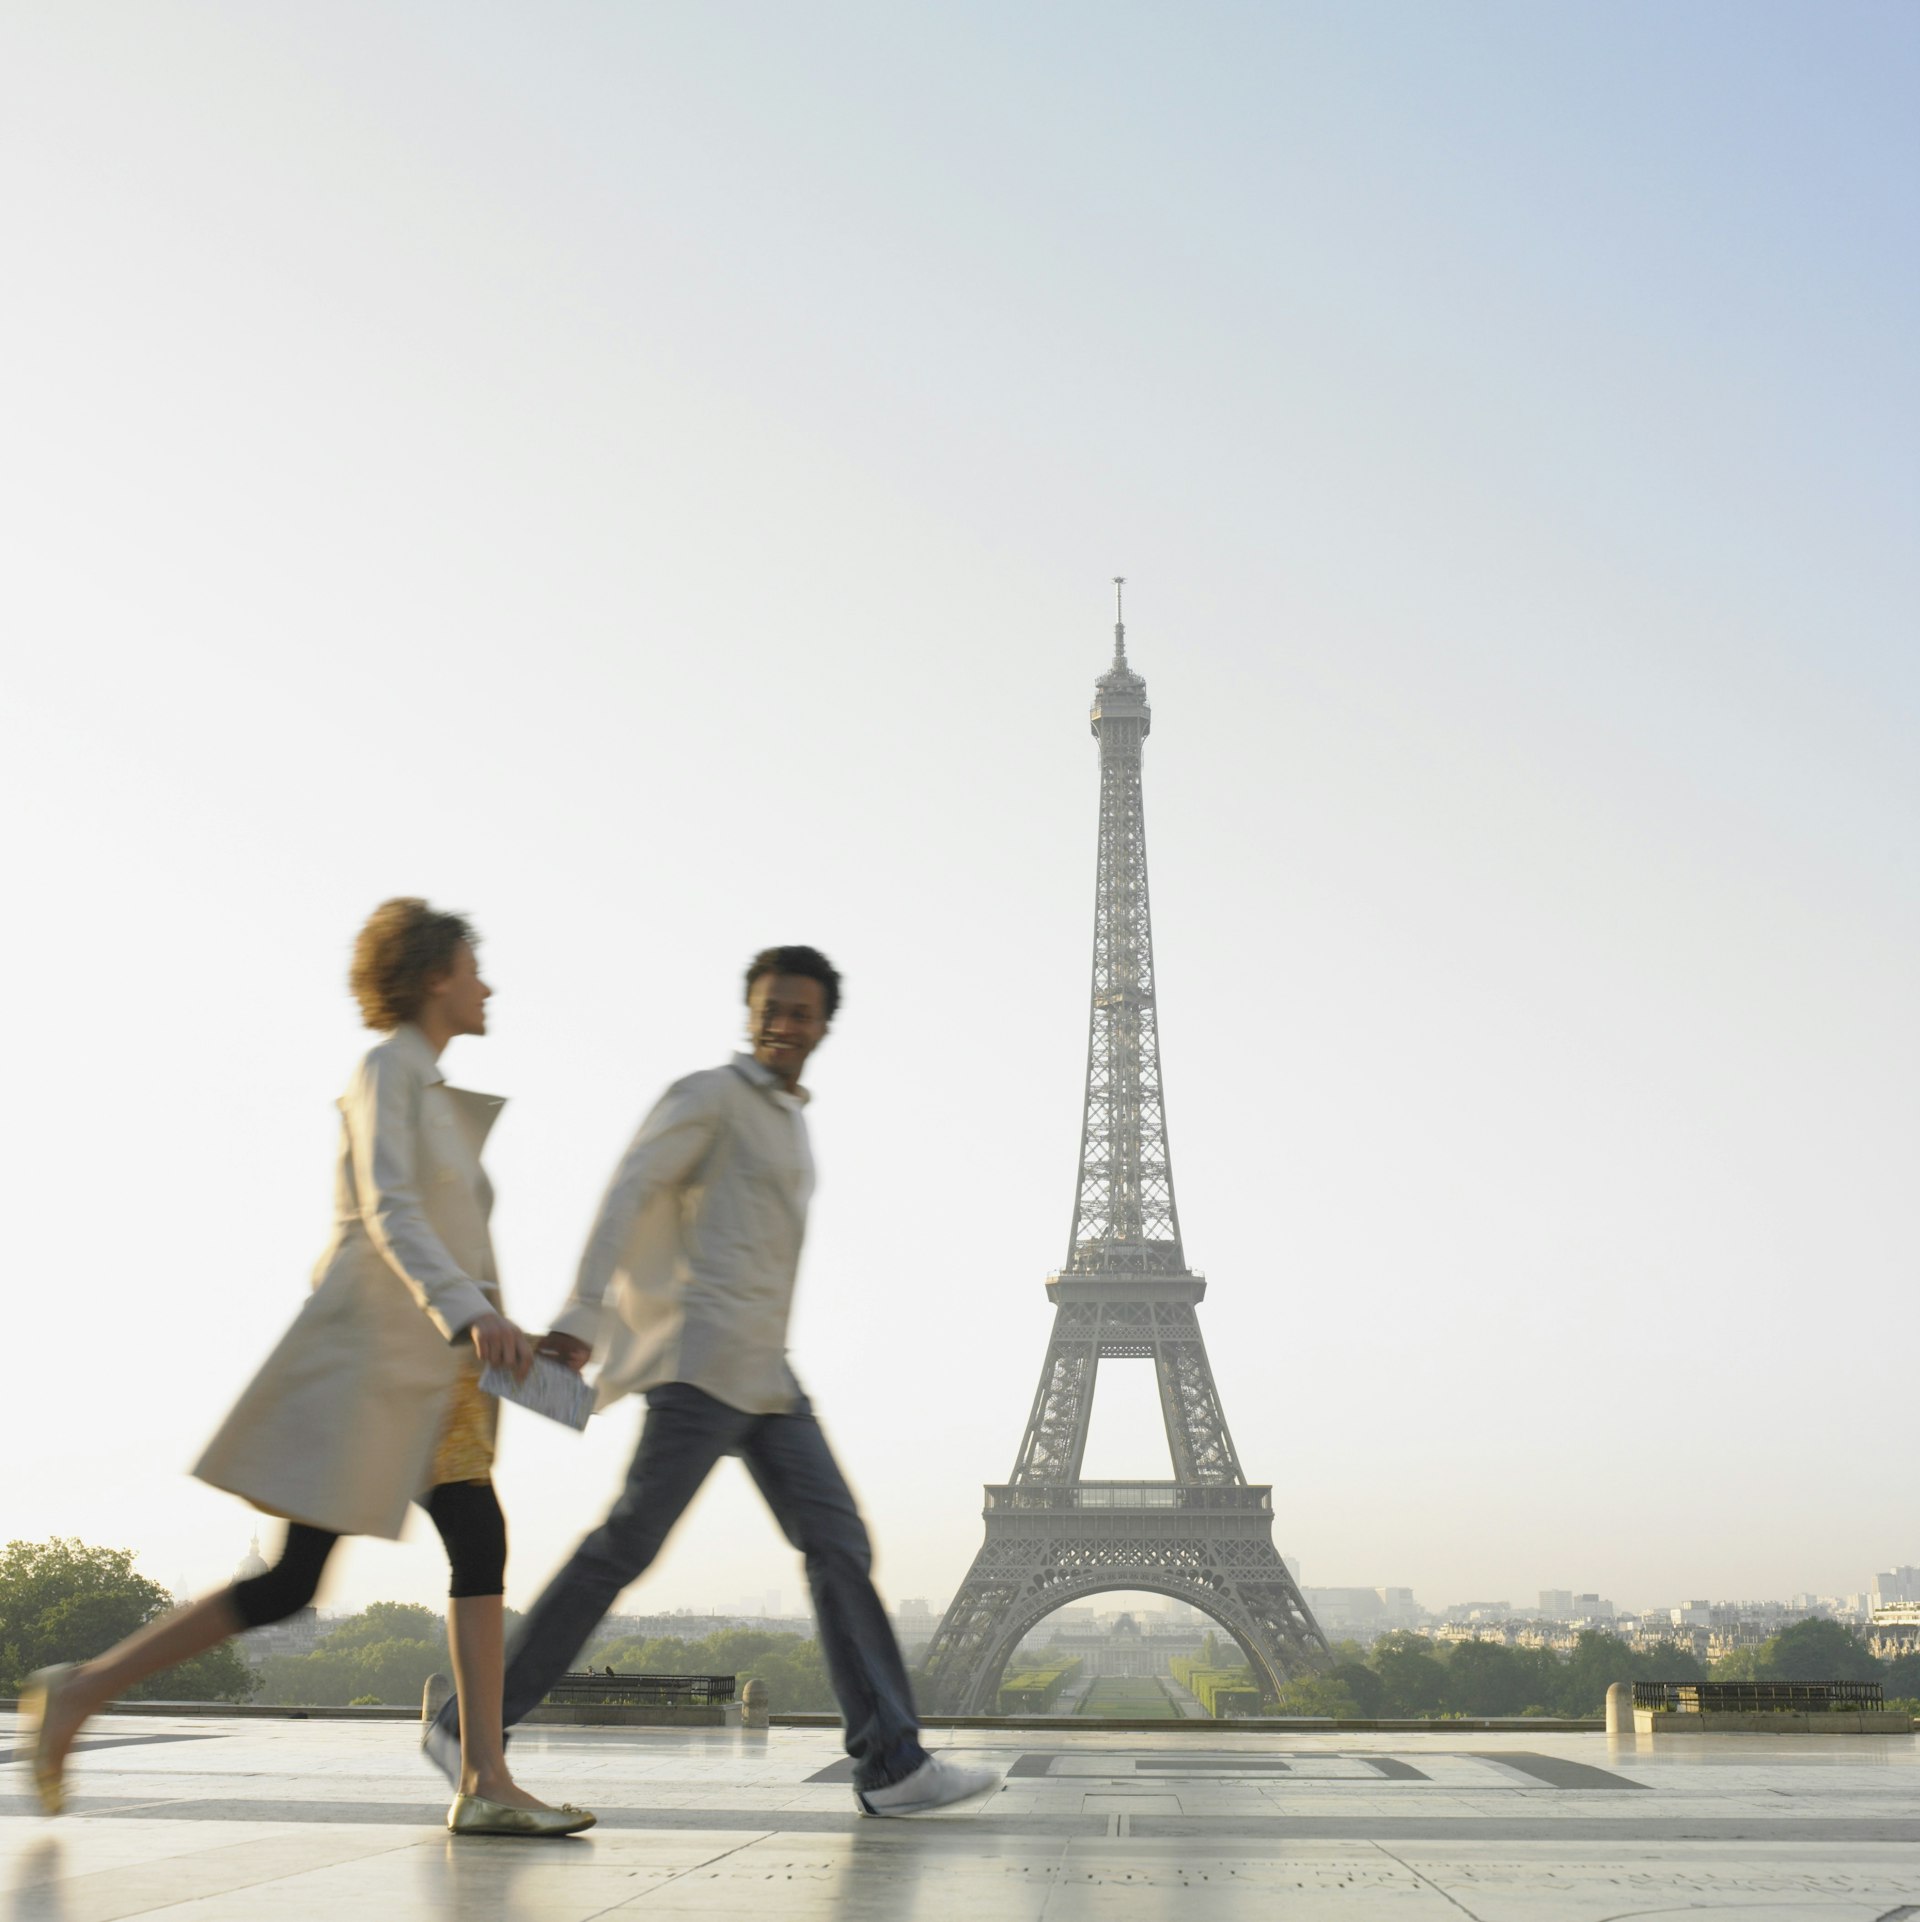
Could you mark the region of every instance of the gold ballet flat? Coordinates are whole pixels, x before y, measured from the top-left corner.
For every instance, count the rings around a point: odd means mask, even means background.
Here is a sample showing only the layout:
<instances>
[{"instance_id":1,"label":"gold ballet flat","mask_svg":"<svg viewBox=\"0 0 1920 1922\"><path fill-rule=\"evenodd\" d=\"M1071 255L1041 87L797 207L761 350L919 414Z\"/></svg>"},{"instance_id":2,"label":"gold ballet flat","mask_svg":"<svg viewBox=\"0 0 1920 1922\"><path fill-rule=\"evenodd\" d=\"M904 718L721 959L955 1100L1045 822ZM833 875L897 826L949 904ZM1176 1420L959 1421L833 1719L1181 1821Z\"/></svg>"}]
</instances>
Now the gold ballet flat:
<instances>
[{"instance_id":1,"label":"gold ballet flat","mask_svg":"<svg viewBox=\"0 0 1920 1922\"><path fill-rule=\"evenodd\" d=\"M40 1669L29 1677L19 1699L19 1710L31 1758L34 1787L43 1812L50 1816L62 1813L65 1805L62 1770L45 1759L43 1751L48 1713L52 1700L74 1671L75 1664L59 1664Z\"/></svg>"},{"instance_id":2,"label":"gold ballet flat","mask_svg":"<svg viewBox=\"0 0 1920 1922\"><path fill-rule=\"evenodd\" d=\"M573 1834L594 1826L597 1816L566 1803L559 1808L527 1809L499 1802L474 1794L458 1793L448 1810L446 1826L454 1835L499 1835L529 1837L555 1837Z\"/></svg>"}]
</instances>

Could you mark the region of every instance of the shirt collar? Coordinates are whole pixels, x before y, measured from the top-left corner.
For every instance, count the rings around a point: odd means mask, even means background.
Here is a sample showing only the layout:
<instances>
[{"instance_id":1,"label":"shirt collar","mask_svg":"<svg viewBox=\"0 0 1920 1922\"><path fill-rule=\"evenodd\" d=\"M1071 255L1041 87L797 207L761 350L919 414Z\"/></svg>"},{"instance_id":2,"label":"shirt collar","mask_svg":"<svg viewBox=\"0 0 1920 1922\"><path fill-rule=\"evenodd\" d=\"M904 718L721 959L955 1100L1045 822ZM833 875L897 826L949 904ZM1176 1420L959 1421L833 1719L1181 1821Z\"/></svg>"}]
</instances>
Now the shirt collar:
<instances>
[{"instance_id":1,"label":"shirt collar","mask_svg":"<svg viewBox=\"0 0 1920 1922\"><path fill-rule=\"evenodd\" d=\"M444 1083L446 1078L440 1068L432 1046L422 1031L413 1023L401 1022L391 1031L390 1042L417 1060L423 1069L429 1085Z\"/></svg>"},{"instance_id":2,"label":"shirt collar","mask_svg":"<svg viewBox=\"0 0 1920 1922\"><path fill-rule=\"evenodd\" d=\"M803 1108L811 1099L810 1091L803 1086L789 1093L776 1075L750 1053L736 1052L732 1057L732 1065L749 1081L778 1098L790 1101Z\"/></svg>"}]
</instances>

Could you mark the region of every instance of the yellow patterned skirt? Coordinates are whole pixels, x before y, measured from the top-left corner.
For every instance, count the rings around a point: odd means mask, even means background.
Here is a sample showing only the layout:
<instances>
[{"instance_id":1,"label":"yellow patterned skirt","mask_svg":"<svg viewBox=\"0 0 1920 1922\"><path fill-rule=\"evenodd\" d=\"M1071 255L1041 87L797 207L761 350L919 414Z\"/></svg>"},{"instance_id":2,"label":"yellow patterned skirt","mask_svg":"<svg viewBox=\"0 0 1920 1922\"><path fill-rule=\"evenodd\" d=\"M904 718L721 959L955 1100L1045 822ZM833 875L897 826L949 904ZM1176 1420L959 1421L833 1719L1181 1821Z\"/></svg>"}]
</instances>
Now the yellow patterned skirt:
<instances>
[{"instance_id":1,"label":"yellow patterned skirt","mask_svg":"<svg viewBox=\"0 0 1920 1922\"><path fill-rule=\"evenodd\" d=\"M431 1485L458 1482L476 1482L490 1479L494 1456L499 1404L496 1398L481 1391L477 1359L464 1363L450 1395L431 1470Z\"/></svg>"}]
</instances>

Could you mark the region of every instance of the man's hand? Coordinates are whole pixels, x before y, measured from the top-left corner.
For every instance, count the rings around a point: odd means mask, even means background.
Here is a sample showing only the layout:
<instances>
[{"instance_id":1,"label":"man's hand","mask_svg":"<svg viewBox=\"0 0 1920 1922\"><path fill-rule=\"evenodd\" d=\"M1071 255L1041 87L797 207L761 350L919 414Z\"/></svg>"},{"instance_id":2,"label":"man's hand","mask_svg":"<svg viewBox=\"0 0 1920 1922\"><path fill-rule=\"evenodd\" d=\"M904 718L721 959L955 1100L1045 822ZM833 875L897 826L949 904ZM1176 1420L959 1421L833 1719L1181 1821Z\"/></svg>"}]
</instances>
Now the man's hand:
<instances>
[{"instance_id":1,"label":"man's hand","mask_svg":"<svg viewBox=\"0 0 1920 1922\"><path fill-rule=\"evenodd\" d=\"M555 1331L545 1335L538 1344L538 1353L554 1360L576 1373L580 1373L591 1357L592 1351L590 1345L571 1335Z\"/></svg>"},{"instance_id":2,"label":"man's hand","mask_svg":"<svg viewBox=\"0 0 1920 1922\"><path fill-rule=\"evenodd\" d=\"M490 1312L476 1317L467 1327L466 1332L483 1366L499 1365L510 1370L516 1382L523 1381L532 1366L535 1350L526 1333L505 1316Z\"/></svg>"}]
</instances>

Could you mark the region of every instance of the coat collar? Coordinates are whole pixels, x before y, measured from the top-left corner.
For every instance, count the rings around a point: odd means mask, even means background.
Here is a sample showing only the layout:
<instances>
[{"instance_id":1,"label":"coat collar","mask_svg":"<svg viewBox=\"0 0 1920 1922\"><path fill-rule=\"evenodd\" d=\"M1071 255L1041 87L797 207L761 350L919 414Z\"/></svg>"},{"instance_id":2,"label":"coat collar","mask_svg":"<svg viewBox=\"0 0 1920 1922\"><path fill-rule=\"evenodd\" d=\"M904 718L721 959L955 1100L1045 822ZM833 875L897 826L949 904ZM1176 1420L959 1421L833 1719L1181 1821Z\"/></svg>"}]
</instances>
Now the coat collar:
<instances>
[{"instance_id":1,"label":"coat collar","mask_svg":"<svg viewBox=\"0 0 1920 1922\"><path fill-rule=\"evenodd\" d=\"M428 1085L444 1083L446 1078L440 1069L433 1048L424 1033L412 1022L402 1022L393 1029L389 1038L389 1045L413 1060L422 1070Z\"/></svg>"},{"instance_id":2,"label":"coat collar","mask_svg":"<svg viewBox=\"0 0 1920 1922\"><path fill-rule=\"evenodd\" d=\"M775 1098L804 1107L811 1099L811 1092L802 1085L789 1094L776 1075L748 1052L736 1052L731 1059L732 1067L754 1085Z\"/></svg>"},{"instance_id":3,"label":"coat collar","mask_svg":"<svg viewBox=\"0 0 1920 1922\"><path fill-rule=\"evenodd\" d=\"M493 1125L506 1101L503 1097L457 1088L447 1083L425 1034L413 1023L401 1023L393 1030L388 1042L418 1068L426 1086L443 1086L454 1108L475 1158L479 1156Z\"/></svg>"}]
</instances>

